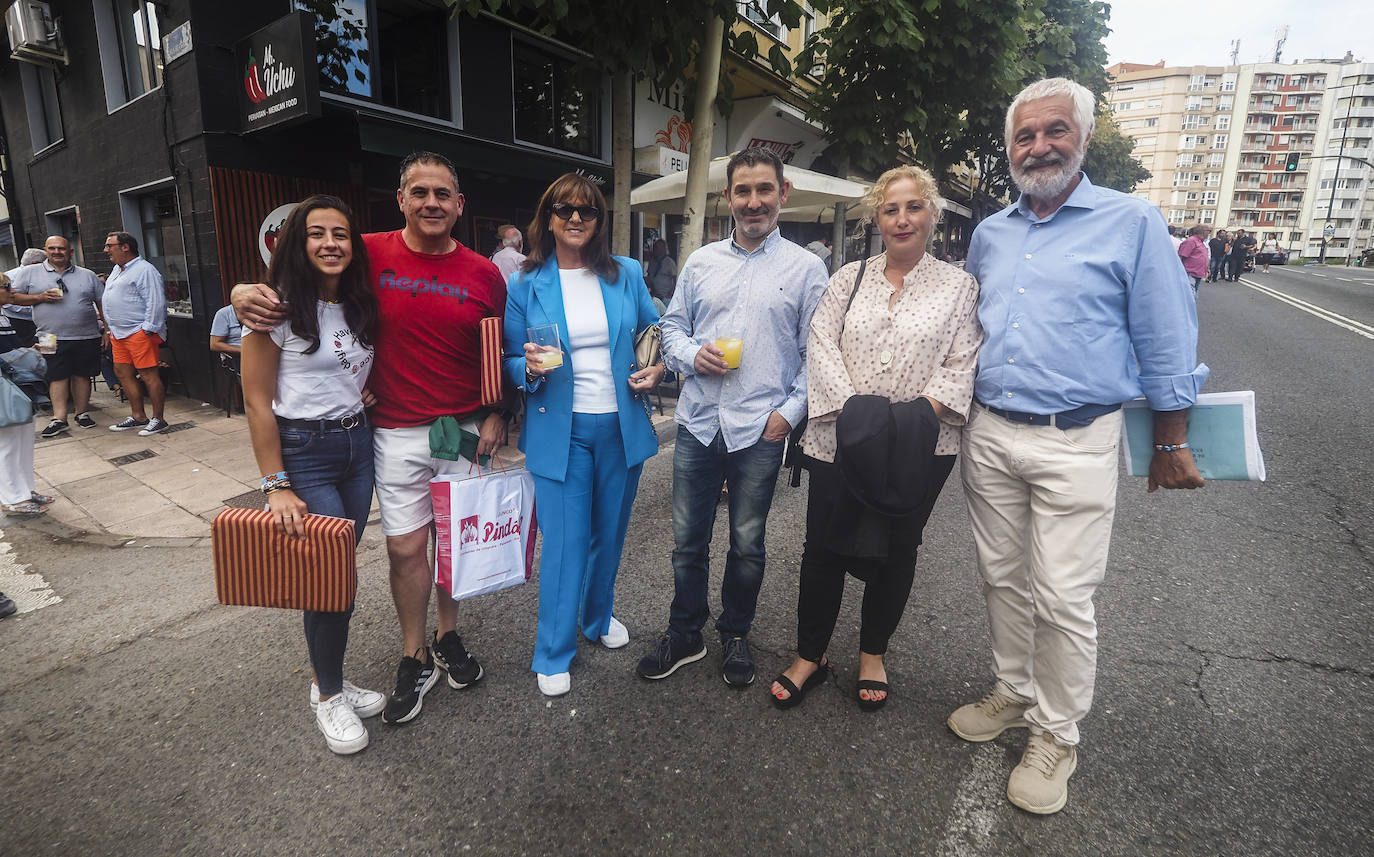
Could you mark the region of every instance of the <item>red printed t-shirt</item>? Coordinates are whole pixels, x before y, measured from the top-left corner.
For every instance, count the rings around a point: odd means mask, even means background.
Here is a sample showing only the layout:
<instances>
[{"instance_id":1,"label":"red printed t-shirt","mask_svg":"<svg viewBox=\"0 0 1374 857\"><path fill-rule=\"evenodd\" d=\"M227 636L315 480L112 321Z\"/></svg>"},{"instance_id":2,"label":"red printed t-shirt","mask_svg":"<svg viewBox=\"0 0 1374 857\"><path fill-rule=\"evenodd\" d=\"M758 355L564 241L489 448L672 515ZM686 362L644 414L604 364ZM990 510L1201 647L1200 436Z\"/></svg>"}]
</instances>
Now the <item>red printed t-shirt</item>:
<instances>
[{"instance_id":1,"label":"red printed t-shirt","mask_svg":"<svg viewBox=\"0 0 1374 857\"><path fill-rule=\"evenodd\" d=\"M400 231L362 235L370 257L370 275L381 305L373 371L368 385L379 401L373 412L373 424L384 429L426 424L442 416L468 413L480 407L479 319L504 315L507 289L494 264L459 243L454 251L439 256L415 252L405 244Z\"/></svg>"}]
</instances>

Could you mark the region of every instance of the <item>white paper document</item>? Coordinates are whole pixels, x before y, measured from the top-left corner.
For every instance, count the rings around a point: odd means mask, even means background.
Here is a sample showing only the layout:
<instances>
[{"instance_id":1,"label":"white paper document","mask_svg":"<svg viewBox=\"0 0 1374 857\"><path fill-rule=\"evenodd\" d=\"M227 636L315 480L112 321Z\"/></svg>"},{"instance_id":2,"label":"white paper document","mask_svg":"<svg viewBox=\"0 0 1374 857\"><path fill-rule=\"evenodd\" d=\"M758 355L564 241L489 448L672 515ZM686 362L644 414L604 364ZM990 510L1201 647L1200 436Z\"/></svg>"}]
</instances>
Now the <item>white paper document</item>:
<instances>
[{"instance_id":1,"label":"white paper document","mask_svg":"<svg viewBox=\"0 0 1374 857\"><path fill-rule=\"evenodd\" d=\"M1258 442L1254 391L1202 393L1189 413L1188 442L1199 471L1205 479L1265 481L1266 473L1263 457ZM1122 444L1126 451L1127 474L1131 476L1147 476L1151 459L1154 454L1153 415L1146 400L1142 398L1125 403Z\"/></svg>"}]
</instances>

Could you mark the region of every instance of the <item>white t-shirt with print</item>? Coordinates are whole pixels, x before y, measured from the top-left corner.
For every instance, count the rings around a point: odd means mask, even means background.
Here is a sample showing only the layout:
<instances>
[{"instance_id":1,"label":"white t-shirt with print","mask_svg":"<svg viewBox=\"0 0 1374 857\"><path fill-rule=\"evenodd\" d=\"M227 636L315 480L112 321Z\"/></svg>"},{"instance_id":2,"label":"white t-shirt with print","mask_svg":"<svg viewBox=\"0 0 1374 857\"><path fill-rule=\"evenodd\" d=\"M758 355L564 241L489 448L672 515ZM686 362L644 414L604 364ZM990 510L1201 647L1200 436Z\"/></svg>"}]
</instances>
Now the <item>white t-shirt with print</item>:
<instances>
[{"instance_id":1,"label":"white t-shirt with print","mask_svg":"<svg viewBox=\"0 0 1374 857\"><path fill-rule=\"evenodd\" d=\"M317 301L320 338L319 349L311 354L304 353L311 343L291 331L289 321L280 322L268 334L281 350L273 412L278 416L290 419L338 419L358 413L363 409L361 394L372 368L373 349L362 344L349 328L342 304ZM245 336L253 332L244 328Z\"/></svg>"}]
</instances>

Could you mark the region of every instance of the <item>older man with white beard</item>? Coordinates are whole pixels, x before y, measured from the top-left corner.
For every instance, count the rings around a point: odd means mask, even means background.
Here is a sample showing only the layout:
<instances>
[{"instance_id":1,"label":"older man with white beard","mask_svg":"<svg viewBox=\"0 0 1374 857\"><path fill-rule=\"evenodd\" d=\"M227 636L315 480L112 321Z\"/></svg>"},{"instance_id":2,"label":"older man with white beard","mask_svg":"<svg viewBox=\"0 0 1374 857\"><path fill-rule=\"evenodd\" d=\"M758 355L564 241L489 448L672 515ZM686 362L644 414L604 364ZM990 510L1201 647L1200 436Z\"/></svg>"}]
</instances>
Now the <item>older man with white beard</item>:
<instances>
[{"instance_id":1,"label":"older man with white beard","mask_svg":"<svg viewBox=\"0 0 1374 857\"><path fill-rule=\"evenodd\" d=\"M1154 452L1147 488L1197 488L1203 484L1187 445L1187 415L1209 371L1196 360L1197 325L1193 295L1159 212L1145 201L1091 184L1080 168L1094 124L1094 98L1086 88L1064 78L1037 81L1021 92L1008 109L1005 130L1011 174L1022 193L1017 202L981 223L972 237L966 269L981 283L978 316L986 335L979 357L973 409L965 428L961 468L989 618L996 683L982 699L955 710L948 727L968 741L991 741L1008 728L1029 727L1028 748L1008 780L1008 798L1018 807L1041 815L1060 811L1067 801L1067 782L1078 762L1079 722L1090 710L1096 670L1095 590L1104 578L1115 505L1122 402L1144 395L1154 412Z\"/></svg>"}]
</instances>

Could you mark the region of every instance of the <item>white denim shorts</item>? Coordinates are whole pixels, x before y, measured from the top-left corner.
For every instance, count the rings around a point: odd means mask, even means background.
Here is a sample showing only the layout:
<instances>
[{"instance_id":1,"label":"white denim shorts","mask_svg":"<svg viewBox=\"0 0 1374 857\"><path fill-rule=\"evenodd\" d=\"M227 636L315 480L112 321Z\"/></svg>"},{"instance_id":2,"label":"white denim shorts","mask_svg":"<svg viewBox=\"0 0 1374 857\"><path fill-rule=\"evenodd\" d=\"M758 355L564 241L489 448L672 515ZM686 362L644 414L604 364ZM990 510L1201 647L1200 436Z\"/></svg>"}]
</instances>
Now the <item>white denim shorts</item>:
<instances>
[{"instance_id":1,"label":"white denim shorts","mask_svg":"<svg viewBox=\"0 0 1374 857\"><path fill-rule=\"evenodd\" d=\"M447 474L478 476L480 471L476 464L466 459L451 460L431 458L428 425L399 428L375 428L373 436L375 482L380 511L382 533L387 536L407 535L433 522L433 509L430 492L430 482L436 475ZM480 424L473 419L459 423L462 429L475 433L480 433Z\"/></svg>"}]
</instances>

